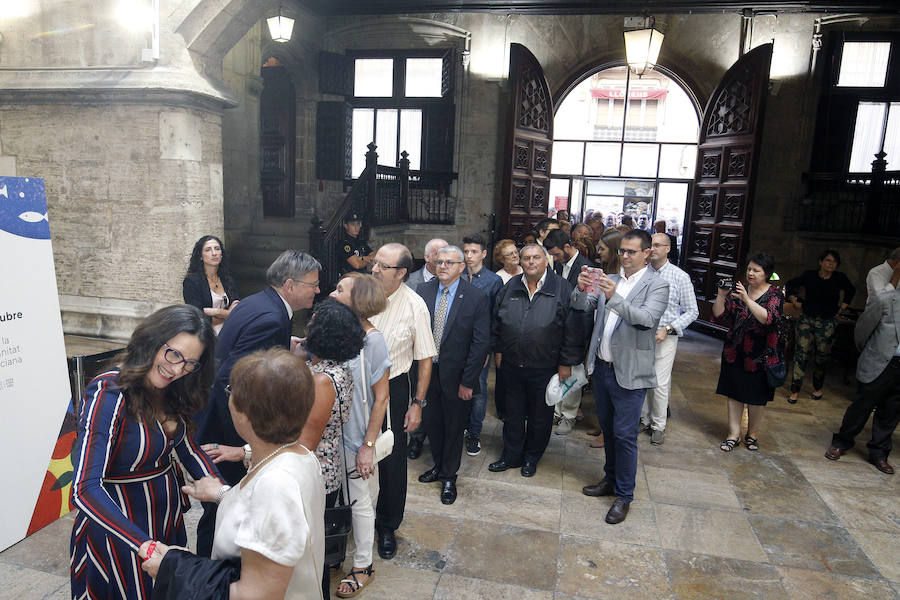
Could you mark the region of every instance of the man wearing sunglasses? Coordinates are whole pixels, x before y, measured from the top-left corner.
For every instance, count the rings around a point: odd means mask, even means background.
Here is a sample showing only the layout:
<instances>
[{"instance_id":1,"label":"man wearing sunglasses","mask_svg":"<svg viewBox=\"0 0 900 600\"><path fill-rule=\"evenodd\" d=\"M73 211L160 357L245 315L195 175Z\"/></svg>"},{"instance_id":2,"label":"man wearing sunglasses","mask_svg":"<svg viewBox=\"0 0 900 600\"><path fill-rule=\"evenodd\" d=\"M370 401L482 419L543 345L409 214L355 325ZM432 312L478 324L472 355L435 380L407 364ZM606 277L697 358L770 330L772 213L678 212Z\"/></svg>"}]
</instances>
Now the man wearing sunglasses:
<instances>
[{"instance_id":1,"label":"man wearing sunglasses","mask_svg":"<svg viewBox=\"0 0 900 600\"><path fill-rule=\"evenodd\" d=\"M240 358L253 352L279 346L291 350L298 340L291 337L291 321L294 311L311 307L318 291L320 263L310 255L301 251L289 250L282 253L268 268L266 275L268 285L265 289L242 300L231 313L217 338L216 359L218 366L208 406L196 417L198 428L197 440L203 443L202 447L217 465L227 485L237 485L246 473L243 461L246 457L244 440L237 434L230 416L226 389L232 367ZM197 535L197 554L208 557L211 552L217 507L216 503L203 503L204 512L198 524Z\"/></svg>"},{"instance_id":2,"label":"man wearing sunglasses","mask_svg":"<svg viewBox=\"0 0 900 600\"><path fill-rule=\"evenodd\" d=\"M583 494L590 496L615 496L615 501L605 517L608 524L620 523L626 518L633 496L637 466L637 437L641 411L646 391L657 386L655 363L656 332L660 319L667 307L670 284L646 267L651 251L651 235L644 230L631 230L623 236L618 252L621 260L621 273L609 275L601 272L598 276L585 271L578 277L578 286L572 295L572 308L597 314L588 351L588 374L593 373L592 387L597 405L598 419L605 438L605 476L598 484L584 487ZM591 285L599 286L600 293L589 293L585 291Z\"/></svg>"}]
</instances>

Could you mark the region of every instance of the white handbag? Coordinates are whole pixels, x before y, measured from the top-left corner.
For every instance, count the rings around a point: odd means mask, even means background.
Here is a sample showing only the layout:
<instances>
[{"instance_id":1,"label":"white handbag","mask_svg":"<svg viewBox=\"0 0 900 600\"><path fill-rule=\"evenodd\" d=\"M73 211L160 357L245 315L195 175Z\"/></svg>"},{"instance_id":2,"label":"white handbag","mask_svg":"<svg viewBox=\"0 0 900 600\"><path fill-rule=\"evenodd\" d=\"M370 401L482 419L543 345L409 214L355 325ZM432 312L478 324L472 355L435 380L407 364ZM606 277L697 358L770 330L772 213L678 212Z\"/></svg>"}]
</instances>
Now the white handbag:
<instances>
[{"instance_id":1,"label":"white handbag","mask_svg":"<svg viewBox=\"0 0 900 600\"><path fill-rule=\"evenodd\" d=\"M377 437L374 443L374 462L377 463L391 454L394 446L394 435L391 427L390 406L386 409L387 426L387 430L380 433ZM364 350L360 350L360 370L362 377L363 389L366 395L364 400L365 412L365 423L368 424L370 416L368 402L368 398L369 388L367 384L366 373L366 367L364 359Z\"/></svg>"}]
</instances>

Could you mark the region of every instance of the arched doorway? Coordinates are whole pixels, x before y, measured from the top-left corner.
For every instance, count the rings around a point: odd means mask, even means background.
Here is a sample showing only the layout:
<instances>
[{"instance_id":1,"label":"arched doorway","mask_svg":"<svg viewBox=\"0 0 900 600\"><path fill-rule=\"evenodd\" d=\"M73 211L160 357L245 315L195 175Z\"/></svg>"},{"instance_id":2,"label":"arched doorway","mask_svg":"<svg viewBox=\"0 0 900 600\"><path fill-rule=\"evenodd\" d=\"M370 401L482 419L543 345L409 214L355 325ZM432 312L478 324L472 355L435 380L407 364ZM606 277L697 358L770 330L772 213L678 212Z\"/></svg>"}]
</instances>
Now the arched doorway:
<instances>
[{"instance_id":1,"label":"arched doorway","mask_svg":"<svg viewBox=\"0 0 900 600\"><path fill-rule=\"evenodd\" d=\"M587 73L561 100L555 114L550 190L549 215L566 208L579 222L599 211L604 216L607 226L621 224L622 215L630 214L636 225L649 230L656 219L666 219L668 229L681 243L686 203L689 198L695 170L700 112L694 96L675 78L657 69L637 78L624 65L600 67Z\"/></svg>"}]
</instances>

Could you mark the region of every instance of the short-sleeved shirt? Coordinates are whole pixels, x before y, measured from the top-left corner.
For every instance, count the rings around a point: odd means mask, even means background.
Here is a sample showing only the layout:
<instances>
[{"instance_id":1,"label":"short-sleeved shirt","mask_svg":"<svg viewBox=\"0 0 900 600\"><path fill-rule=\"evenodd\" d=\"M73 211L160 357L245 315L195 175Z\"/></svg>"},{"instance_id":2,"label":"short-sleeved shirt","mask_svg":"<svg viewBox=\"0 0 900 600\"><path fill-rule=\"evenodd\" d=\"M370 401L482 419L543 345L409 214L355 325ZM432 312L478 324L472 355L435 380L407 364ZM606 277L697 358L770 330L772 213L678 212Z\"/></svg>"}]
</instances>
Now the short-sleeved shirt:
<instances>
[{"instance_id":1,"label":"short-sleeved shirt","mask_svg":"<svg viewBox=\"0 0 900 600\"><path fill-rule=\"evenodd\" d=\"M364 440L368 425L367 412L370 416L375 399L375 395L371 387L379 381L391 365L384 336L380 331L373 329L366 336L363 350L364 366L359 355L347 362L351 368L354 385L350 418L345 428L344 445L347 452L347 459L352 462ZM365 389L363 389L363 366L365 369Z\"/></svg>"},{"instance_id":2,"label":"short-sleeved shirt","mask_svg":"<svg viewBox=\"0 0 900 600\"><path fill-rule=\"evenodd\" d=\"M312 374L325 373L331 380L335 390L335 399L330 416L322 435L321 441L315 451L317 457L321 464L326 493L330 493L341 488L344 473L343 460L344 454L341 442L342 430L342 423L346 424L350 415L354 385L349 362L339 362L327 358L309 365Z\"/></svg>"},{"instance_id":3,"label":"short-sleeved shirt","mask_svg":"<svg viewBox=\"0 0 900 600\"><path fill-rule=\"evenodd\" d=\"M388 307L383 311L369 320L374 326L383 332L388 348L391 364L390 379L408 372L414 360L422 360L437 355L432 332L430 313L422 297L405 285L400 285L398 289L388 297Z\"/></svg>"},{"instance_id":4,"label":"short-sleeved shirt","mask_svg":"<svg viewBox=\"0 0 900 600\"><path fill-rule=\"evenodd\" d=\"M324 561L324 508L325 500L324 483L318 461L312 451L307 453L283 452L270 460L243 486L236 486L225 494L218 508L212 554L213 559L240 557L244 549L256 552L281 566L294 567L285 596L286 600L321 600L321 578Z\"/></svg>"},{"instance_id":5,"label":"short-sleeved shirt","mask_svg":"<svg viewBox=\"0 0 900 600\"><path fill-rule=\"evenodd\" d=\"M366 273L368 269L354 269L347 261L350 257L355 256L360 257L367 256L373 252L366 242L345 234L343 238L339 241L336 254L340 258L339 269L341 275L350 272L359 272Z\"/></svg>"}]
</instances>

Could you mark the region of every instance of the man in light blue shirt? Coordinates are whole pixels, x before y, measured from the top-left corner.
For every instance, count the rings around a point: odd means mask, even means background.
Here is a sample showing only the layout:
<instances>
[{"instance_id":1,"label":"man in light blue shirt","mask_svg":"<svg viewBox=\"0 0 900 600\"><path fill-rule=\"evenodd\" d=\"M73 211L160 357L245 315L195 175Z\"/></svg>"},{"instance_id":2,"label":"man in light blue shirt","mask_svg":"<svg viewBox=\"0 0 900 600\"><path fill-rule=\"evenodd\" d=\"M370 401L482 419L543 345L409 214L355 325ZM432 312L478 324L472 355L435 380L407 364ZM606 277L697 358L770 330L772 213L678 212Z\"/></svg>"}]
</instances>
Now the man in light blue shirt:
<instances>
[{"instance_id":1,"label":"man in light blue shirt","mask_svg":"<svg viewBox=\"0 0 900 600\"><path fill-rule=\"evenodd\" d=\"M693 286L688 275L668 260L671 242L670 237L664 233L657 233L652 236L650 259L650 268L669 284L668 305L660 320L656 335L655 366L658 384L656 388L649 391L644 401L641 416L641 431L649 431L652 445L662 445L664 440L672 372L677 347L678 337L683 336L685 330L699 315L698 307Z\"/></svg>"}]
</instances>

